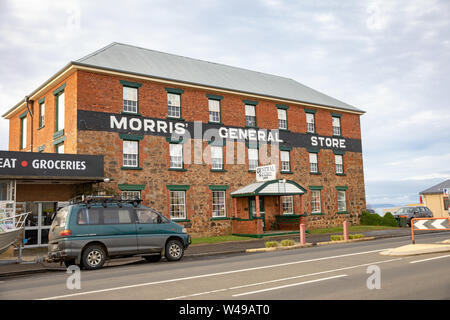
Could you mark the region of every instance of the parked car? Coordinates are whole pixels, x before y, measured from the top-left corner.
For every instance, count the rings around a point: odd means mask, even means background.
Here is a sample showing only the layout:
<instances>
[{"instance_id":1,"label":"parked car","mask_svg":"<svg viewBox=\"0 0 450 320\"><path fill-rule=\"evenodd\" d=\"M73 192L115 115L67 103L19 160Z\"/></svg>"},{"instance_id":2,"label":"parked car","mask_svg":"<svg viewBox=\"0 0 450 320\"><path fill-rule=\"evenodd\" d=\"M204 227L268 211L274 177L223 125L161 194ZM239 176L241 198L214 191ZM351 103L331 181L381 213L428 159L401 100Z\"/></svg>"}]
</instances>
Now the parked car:
<instances>
[{"instance_id":1,"label":"parked car","mask_svg":"<svg viewBox=\"0 0 450 320\"><path fill-rule=\"evenodd\" d=\"M48 248L48 261L62 261L67 266L75 264L87 269L98 269L102 267L107 259L131 256L142 256L148 261L159 261L163 254L169 262L179 260L184 256L184 250L191 244L191 239L183 226L171 221L155 210L141 205L136 201L111 201L80 202L60 209L54 218L50 228Z\"/></svg>"},{"instance_id":2,"label":"parked car","mask_svg":"<svg viewBox=\"0 0 450 320\"><path fill-rule=\"evenodd\" d=\"M394 213L394 217L399 218L404 218L406 219L406 223L409 227L411 224L411 219L416 218L424 218L433 217L433 214L429 208L424 206L408 206L406 207L402 207L400 208Z\"/></svg>"}]
</instances>

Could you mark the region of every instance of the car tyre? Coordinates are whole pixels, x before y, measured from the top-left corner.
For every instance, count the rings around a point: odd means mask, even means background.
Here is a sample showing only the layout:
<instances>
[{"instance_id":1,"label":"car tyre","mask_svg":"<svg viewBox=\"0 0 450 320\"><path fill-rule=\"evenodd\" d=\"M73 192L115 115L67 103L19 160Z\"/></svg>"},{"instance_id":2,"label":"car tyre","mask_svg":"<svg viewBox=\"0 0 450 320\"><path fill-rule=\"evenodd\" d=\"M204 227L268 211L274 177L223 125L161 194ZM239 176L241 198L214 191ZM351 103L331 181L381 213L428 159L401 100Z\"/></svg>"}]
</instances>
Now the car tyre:
<instances>
[{"instance_id":1,"label":"car tyre","mask_svg":"<svg viewBox=\"0 0 450 320\"><path fill-rule=\"evenodd\" d=\"M148 262L157 262L161 260L161 254L156 255L144 256L145 260Z\"/></svg>"},{"instance_id":2,"label":"car tyre","mask_svg":"<svg viewBox=\"0 0 450 320\"><path fill-rule=\"evenodd\" d=\"M183 257L184 253L184 247L180 241L178 240L173 239L173 240L168 241L165 248L165 257L166 257L168 261L177 261L181 259Z\"/></svg>"},{"instance_id":3,"label":"car tyre","mask_svg":"<svg viewBox=\"0 0 450 320\"><path fill-rule=\"evenodd\" d=\"M105 251L101 246L97 245L91 245L86 248L83 252L82 259L82 264L85 269L90 270L94 270L102 268L106 260L106 255Z\"/></svg>"}]
</instances>

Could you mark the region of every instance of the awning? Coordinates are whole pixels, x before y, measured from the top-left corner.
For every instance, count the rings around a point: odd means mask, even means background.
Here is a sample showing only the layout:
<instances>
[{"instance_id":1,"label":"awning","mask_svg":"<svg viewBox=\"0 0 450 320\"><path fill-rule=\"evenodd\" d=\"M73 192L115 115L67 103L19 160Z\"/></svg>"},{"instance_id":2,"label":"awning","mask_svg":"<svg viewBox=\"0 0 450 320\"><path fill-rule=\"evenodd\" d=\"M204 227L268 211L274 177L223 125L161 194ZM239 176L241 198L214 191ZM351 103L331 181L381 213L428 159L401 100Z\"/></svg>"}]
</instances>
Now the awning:
<instances>
[{"instance_id":1,"label":"awning","mask_svg":"<svg viewBox=\"0 0 450 320\"><path fill-rule=\"evenodd\" d=\"M300 195L308 192L302 187L294 181L286 180L272 180L265 182L258 182L250 184L246 186L231 193L231 197L249 197L258 195L263 196L275 196L296 195Z\"/></svg>"}]
</instances>

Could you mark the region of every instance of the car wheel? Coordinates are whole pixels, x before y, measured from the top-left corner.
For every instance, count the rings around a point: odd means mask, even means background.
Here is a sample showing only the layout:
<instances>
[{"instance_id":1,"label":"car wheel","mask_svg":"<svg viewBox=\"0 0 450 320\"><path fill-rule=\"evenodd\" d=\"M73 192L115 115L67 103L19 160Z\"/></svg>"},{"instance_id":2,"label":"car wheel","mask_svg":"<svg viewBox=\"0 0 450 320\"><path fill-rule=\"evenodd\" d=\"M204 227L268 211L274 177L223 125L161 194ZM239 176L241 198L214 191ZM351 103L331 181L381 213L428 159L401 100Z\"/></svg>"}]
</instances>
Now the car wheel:
<instances>
[{"instance_id":1,"label":"car wheel","mask_svg":"<svg viewBox=\"0 0 450 320\"><path fill-rule=\"evenodd\" d=\"M183 257L184 253L184 248L182 244L179 240L171 240L167 242L165 250L165 255L168 261L175 261L179 260Z\"/></svg>"},{"instance_id":2,"label":"car wheel","mask_svg":"<svg viewBox=\"0 0 450 320\"><path fill-rule=\"evenodd\" d=\"M82 263L85 269L91 270L100 269L104 264L106 259L106 255L105 251L101 246L97 245L93 245L88 247L83 251L82 259Z\"/></svg>"},{"instance_id":3,"label":"car wheel","mask_svg":"<svg viewBox=\"0 0 450 320\"><path fill-rule=\"evenodd\" d=\"M161 254L156 255L144 256L145 260L148 262L156 262L160 261L161 257Z\"/></svg>"}]
</instances>

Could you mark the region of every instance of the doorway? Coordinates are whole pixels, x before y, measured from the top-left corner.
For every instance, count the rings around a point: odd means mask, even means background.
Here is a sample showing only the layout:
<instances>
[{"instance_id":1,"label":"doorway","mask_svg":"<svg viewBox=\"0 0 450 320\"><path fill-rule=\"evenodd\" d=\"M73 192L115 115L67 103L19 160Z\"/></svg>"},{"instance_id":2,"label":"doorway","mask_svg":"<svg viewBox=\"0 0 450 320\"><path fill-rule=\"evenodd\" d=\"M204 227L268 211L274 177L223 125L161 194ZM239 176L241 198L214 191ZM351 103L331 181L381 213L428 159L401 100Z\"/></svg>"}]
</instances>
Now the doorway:
<instances>
[{"instance_id":1,"label":"doorway","mask_svg":"<svg viewBox=\"0 0 450 320\"><path fill-rule=\"evenodd\" d=\"M257 216L256 211L256 198L254 197L249 197L249 207L250 217L251 219L256 217ZM260 210L260 214L262 218L263 224L263 231L267 230L266 229L265 218L265 214L264 197L261 197L260 195L259 200Z\"/></svg>"}]
</instances>

